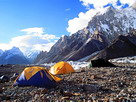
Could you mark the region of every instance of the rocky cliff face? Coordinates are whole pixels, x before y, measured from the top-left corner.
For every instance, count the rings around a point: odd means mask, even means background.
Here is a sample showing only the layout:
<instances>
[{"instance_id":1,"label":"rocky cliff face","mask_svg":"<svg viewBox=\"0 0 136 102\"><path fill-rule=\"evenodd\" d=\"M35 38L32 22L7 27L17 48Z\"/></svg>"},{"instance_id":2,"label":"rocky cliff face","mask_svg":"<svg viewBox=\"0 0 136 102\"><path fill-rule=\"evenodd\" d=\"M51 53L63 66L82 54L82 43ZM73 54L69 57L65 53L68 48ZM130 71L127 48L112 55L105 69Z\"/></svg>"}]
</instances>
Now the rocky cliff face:
<instances>
[{"instance_id":1,"label":"rocky cliff face","mask_svg":"<svg viewBox=\"0 0 136 102\"><path fill-rule=\"evenodd\" d=\"M99 51L105 48L109 45L120 35L124 35L128 34L130 30L135 29L136 29L136 9L134 8L127 8L122 10L118 10L111 8L106 8L101 11L97 12L95 16L91 18L90 22L89 22L87 27L70 36L65 36L60 38L47 54L46 53L45 58L39 63L56 62L57 62L61 60L67 61L65 60L78 60L93 53L97 51ZM38 63L40 62L35 62Z\"/></svg>"},{"instance_id":2,"label":"rocky cliff face","mask_svg":"<svg viewBox=\"0 0 136 102\"><path fill-rule=\"evenodd\" d=\"M45 51L41 51L34 60L33 63L37 63L37 61L40 65L41 61L43 61L45 59L47 52Z\"/></svg>"},{"instance_id":3,"label":"rocky cliff face","mask_svg":"<svg viewBox=\"0 0 136 102\"><path fill-rule=\"evenodd\" d=\"M112 44L106 48L93 58L89 59L91 60L94 59L98 59L100 58L105 59L109 60L107 59L112 59L120 57L132 56L136 56L136 30L135 33L132 33L132 32L128 35L125 36L121 35L112 43L114 44Z\"/></svg>"},{"instance_id":4,"label":"rocky cliff face","mask_svg":"<svg viewBox=\"0 0 136 102\"><path fill-rule=\"evenodd\" d=\"M92 35L89 34L91 33L87 33L77 32L77 33L70 36L65 36L59 39L58 41L45 56L45 54L41 55L44 56L44 59L40 57L39 59L43 59L39 61L35 61L35 63L40 63L57 62L62 60L65 61L70 60L74 60L74 61L82 58L96 51L102 50L104 48L108 45L106 38L101 33L97 32L96 34Z\"/></svg>"}]
</instances>

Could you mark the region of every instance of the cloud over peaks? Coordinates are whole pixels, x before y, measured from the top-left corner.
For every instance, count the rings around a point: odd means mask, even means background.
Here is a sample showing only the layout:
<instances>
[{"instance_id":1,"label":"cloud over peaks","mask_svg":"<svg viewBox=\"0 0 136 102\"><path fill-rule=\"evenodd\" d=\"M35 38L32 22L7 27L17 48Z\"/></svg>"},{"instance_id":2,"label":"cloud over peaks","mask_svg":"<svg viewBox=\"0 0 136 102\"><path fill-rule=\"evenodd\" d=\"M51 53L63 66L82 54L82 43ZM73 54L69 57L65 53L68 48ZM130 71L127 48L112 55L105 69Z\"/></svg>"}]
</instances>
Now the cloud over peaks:
<instances>
[{"instance_id":1,"label":"cloud over peaks","mask_svg":"<svg viewBox=\"0 0 136 102\"><path fill-rule=\"evenodd\" d=\"M44 28L40 28L37 27L33 28L29 28L21 30L19 30L25 32L25 34L21 36L19 36L12 38L10 42L8 43L10 44L6 44L7 46L11 48L11 47L15 46L20 48L23 52L30 51L38 50L39 51L49 51L50 49L56 41L57 40L60 38L55 36L56 35L51 34L47 34L44 32ZM0 44L0 48L2 48L2 46L6 45L4 44ZM7 49L6 47L5 49Z\"/></svg>"},{"instance_id":2,"label":"cloud over peaks","mask_svg":"<svg viewBox=\"0 0 136 102\"><path fill-rule=\"evenodd\" d=\"M136 1L134 0L80 0L84 6L88 7L88 6L93 4L95 8L102 8L106 5L108 4L112 4L115 8L118 6L122 6L126 4L131 5L129 6L134 5L132 4Z\"/></svg>"},{"instance_id":3,"label":"cloud over peaks","mask_svg":"<svg viewBox=\"0 0 136 102\"><path fill-rule=\"evenodd\" d=\"M5 50L11 49L13 46L9 44L1 43L0 44L0 49Z\"/></svg>"},{"instance_id":4,"label":"cloud over peaks","mask_svg":"<svg viewBox=\"0 0 136 102\"><path fill-rule=\"evenodd\" d=\"M27 33L25 34L43 34L44 33L44 29L41 27L34 27L32 28L28 28L20 30Z\"/></svg>"},{"instance_id":5,"label":"cloud over peaks","mask_svg":"<svg viewBox=\"0 0 136 102\"><path fill-rule=\"evenodd\" d=\"M130 6L132 6L136 1L136 0L80 0L85 7L87 7L88 11L84 13L82 12L81 11L78 15L78 17L76 17L68 21L68 24L67 31L71 33L71 34L75 33L79 30L83 29L84 28L88 25L89 22L95 14L99 11L104 10L102 9L108 6L111 6L118 9L124 8ZM135 5L134 6L135 8Z\"/></svg>"},{"instance_id":6,"label":"cloud over peaks","mask_svg":"<svg viewBox=\"0 0 136 102\"><path fill-rule=\"evenodd\" d=\"M82 29L86 27L91 19L98 11L93 9L90 10L85 13L81 12L80 12L78 16L78 17L75 18L68 21L68 26L67 31L71 33L72 34L77 32L77 31Z\"/></svg>"}]
</instances>

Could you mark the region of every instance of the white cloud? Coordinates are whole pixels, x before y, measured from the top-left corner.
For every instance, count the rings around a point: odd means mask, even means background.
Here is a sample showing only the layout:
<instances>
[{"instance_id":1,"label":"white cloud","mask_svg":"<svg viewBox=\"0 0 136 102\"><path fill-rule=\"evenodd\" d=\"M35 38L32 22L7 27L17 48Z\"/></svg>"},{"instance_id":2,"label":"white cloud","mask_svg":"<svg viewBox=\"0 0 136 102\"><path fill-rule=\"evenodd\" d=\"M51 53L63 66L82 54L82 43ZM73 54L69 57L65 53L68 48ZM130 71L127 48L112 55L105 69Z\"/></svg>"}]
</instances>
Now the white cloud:
<instances>
[{"instance_id":1,"label":"white cloud","mask_svg":"<svg viewBox=\"0 0 136 102\"><path fill-rule=\"evenodd\" d=\"M131 6L136 2L136 0L121 0L119 1L123 4L127 4Z\"/></svg>"},{"instance_id":2,"label":"white cloud","mask_svg":"<svg viewBox=\"0 0 136 102\"><path fill-rule=\"evenodd\" d=\"M91 4L93 4L95 8L104 8L102 7L110 3L111 4L115 7L118 6L116 4L118 0L79 0L84 3L82 4L87 7ZM131 6L135 1L136 0L121 0L119 1L123 4L121 5L127 4Z\"/></svg>"},{"instance_id":3,"label":"white cloud","mask_svg":"<svg viewBox=\"0 0 136 102\"><path fill-rule=\"evenodd\" d=\"M9 44L0 43L0 49L4 50L2 51L6 50L11 49L13 46Z\"/></svg>"},{"instance_id":4,"label":"white cloud","mask_svg":"<svg viewBox=\"0 0 136 102\"><path fill-rule=\"evenodd\" d=\"M49 49L53 46L55 42L51 42L47 44L35 44L33 47L34 50L39 50L40 48L40 51L49 51Z\"/></svg>"},{"instance_id":5,"label":"white cloud","mask_svg":"<svg viewBox=\"0 0 136 102\"><path fill-rule=\"evenodd\" d=\"M136 9L136 0L135 3L131 6Z\"/></svg>"},{"instance_id":6,"label":"white cloud","mask_svg":"<svg viewBox=\"0 0 136 102\"><path fill-rule=\"evenodd\" d=\"M44 33L44 29L41 27L34 27L32 28L23 29L20 31L26 32L26 34L43 34Z\"/></svg>"},{"instance_id":7,"label":"white cloud","mask_svg":"<svg viewBox=\"0 0 136 102\"><path fill-rule=\"evenodd\" d=\"M19 47L23 52L31 50L30 51L38 50L41 51L49 51L50 49L56 41L57 40L60 38L55 36L56 35L48 34L44 34L43 28L28 28L26 29L20 30L26 33L25 35L19 36L12 38L10 42L8 43L10 44L0 44L0 48L5 48L2 46L6 45L7 47L4 49L8 49L10 46L10 48L14 46Z\"/></svg>"},{"instance_id":8,"label":"white cloud","mask_svg":"<svg viewBox=\"0 0 136 102\"><path fill-rule=\"evenodd\" d=\"M70 11L71 9L72 8L69 8L65 9L65 11Z\"/></svg>"},{"instance_id":9,"label":"white cloud","mask_svg":"<svg viewBox=\"0 0 136 102\"><path fill-rule=\"evenodd\" d=\"M87 13L80 12L78 16L78 17L75 18L68 21L68 26L67 31L71 33L72 34L77 32L77 31L82 29L88 25L88 23L91 19L97 12L97 10L94 10L92 9L86 12Z\"/></svg>"},{"instance_id":10,"label":"white cloud","mask_svg":"<svg viewBox=\"0 0 136 102\"><path fill-rule=\"evenodd\" d=\"M130 7L132 5L134 4L136 0L120 0L121 4L120 6L117 6L117 1L119 0L80 0L84 6L86 6L88 9L90 4L91 5L93 4L95 8L96 9L91 9L84 13L82 12L81 11L78 15L78 17L76 17L68 21L68 24L67 31L71 33L71 34L75 33L79 30L83 29L84 28L88 25L89 22L92 18L97 12L102 10L104 8L102 7L110 3L116 8L119 8L120 9L123 5L127 3Z\"/></svg>"}]
</instances>

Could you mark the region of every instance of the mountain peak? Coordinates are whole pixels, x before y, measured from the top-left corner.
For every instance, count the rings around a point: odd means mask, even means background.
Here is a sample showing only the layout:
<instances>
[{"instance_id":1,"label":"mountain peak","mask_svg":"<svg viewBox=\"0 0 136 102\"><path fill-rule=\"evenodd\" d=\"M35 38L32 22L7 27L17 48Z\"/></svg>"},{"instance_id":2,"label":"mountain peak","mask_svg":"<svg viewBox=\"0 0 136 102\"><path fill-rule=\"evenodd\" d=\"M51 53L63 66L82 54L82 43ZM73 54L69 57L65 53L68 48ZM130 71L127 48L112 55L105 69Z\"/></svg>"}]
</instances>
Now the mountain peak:
<instances>
[{"instance_id":1,"label":"mountain peak","mask_svg":"<svg viewBox=\"0 0 136 102\"><path fill-rule=\"evenodd\" d=\"M12 47L12 48L6 51L4 51L13 55L17 55L24 56L24 55L18 47Z\"/></svg>"},{"instance_id":2,"label":"mountain peak","mask_svg":"<svg viewBox=\"0 0 136 102\"><path fill-rule=\"evenodd\" d=\"M13 47L9 50L16 51L20 51L20 49L19 48L14 46L15 47Z\"/></svg>"},{"instance_id":3,"label":"mountain peak","mask_svg":"<svg viewBox=\"0 0 136 102\"><path fill-rule=\"evenodd\" d=\"M124 35L129 33L130 32L130 28L136 29L136 9L131 8L133 7L122 9L120 10L109 7L110 8L106 8L105 12L95 15L88 24L87 28L89 29L90 33L94 34L95 30L98 29L98 31L103 33L106 37L110 43L111 42L115 39L115 38L119 36L119 34L123 34Z\"/></svg>"},{"instance_id":4,"label":"mountain peak","mask_svg":"<svg viewBox=\"0 0 136 102\"><path fill-rule=\"evenodd\" d=\"M81 58L88 56L97 51L99 51L103 49L112 44L115 39L120 35L124 35L129 34L130 30L132 29L136 29L136 9L135 9L131 7L119 10L120 9L115 9L111 7L105 7L107 8L100 9L96 9L93 11L92 9L93 14L90 13L90 21L88 24L88 26L81 30L69 36L65 36L56 42L51 49L46 55L44 59L41 61L40 62L44 63L61 61L61 60L65 61L70 60L78 60Z\"/></svg>"},{"instance_id":5,"label":"mountain peak","mask_svg":"<svg viewBox=\"0 0 136 102\"><path fill-rule=\"evenodd\" d=\"M29 62L24 55L20 50L18 47L14 47L10 49L3 52L0 57L0 64L29 64Z\"/></svg>"}]
</instances>

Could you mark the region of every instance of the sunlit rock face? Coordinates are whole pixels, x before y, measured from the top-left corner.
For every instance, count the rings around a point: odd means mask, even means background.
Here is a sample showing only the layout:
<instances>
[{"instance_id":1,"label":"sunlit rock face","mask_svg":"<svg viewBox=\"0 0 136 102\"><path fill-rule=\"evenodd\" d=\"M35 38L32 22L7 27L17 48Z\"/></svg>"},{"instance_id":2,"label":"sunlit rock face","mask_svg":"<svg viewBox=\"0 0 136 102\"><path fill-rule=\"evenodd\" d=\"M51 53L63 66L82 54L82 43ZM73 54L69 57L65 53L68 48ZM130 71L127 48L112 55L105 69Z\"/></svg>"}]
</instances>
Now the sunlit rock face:
<instances>
[{"instance_id":1,"label":"sunlit rock face","mask_svg":"<svg viewBox=\"0 0 136 102\"><path fill-rule=\"evenodd\" d=\"M54 45L48 53L46 53L45 58L39 62L35 62L38 63L57 62L63 60L63 61L72 60L78 60L91 54L97 51L99 51L103 49L112 44L114 40L118 38L118 36L123 35L128 35L131 30L136 29L136 9L133 7L127 8L120 10L114 9L110 7L108 8L103 9L105 10L99 11L91 18L90 22L88 22L88 26L81 30L69 36L64 36L59 39Z\"/></svg>"}]
</instances>

